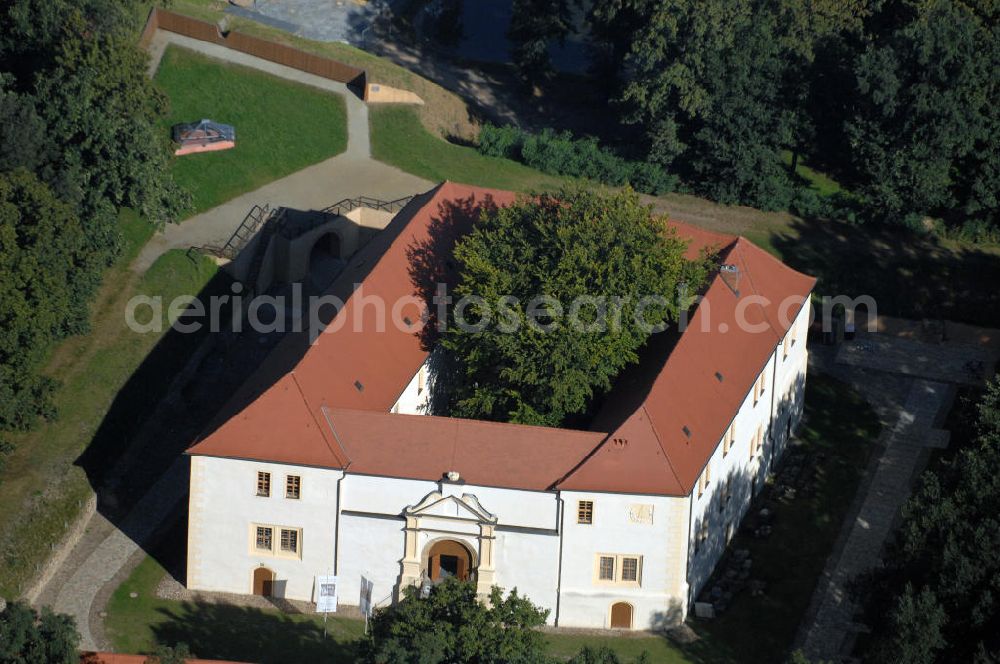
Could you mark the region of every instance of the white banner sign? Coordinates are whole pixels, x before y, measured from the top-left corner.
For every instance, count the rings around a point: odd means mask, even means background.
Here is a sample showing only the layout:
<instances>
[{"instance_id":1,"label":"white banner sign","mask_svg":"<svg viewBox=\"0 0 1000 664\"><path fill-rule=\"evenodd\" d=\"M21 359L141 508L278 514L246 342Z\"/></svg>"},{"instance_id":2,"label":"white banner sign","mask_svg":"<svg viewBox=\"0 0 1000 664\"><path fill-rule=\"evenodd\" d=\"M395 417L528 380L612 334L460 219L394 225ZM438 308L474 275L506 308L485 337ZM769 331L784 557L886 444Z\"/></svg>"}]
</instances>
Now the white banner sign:
<instances>
[{"instance_id":1,"label":"white banner sign","mask_svg":"<svg viewBox=\"0 0 1000 664\"><path fill-rule=\"evenodd\" d=\"M336 612L338 601L338 580L336 576L317 576L316 581L318 590L317 597L317 613L323 613Z\"/></svg>"},{"instance_id":2,"label":"white banner sign","mask_svg":"<svg viewBox=\"0 0 1000 664\"><path fill-rule=\"evenodd\" d=\"M372 596L374 583L363 576L361 578L359 607L362 613L367 616L371 616L372 606Z\"/></svg>"}]
</instances>

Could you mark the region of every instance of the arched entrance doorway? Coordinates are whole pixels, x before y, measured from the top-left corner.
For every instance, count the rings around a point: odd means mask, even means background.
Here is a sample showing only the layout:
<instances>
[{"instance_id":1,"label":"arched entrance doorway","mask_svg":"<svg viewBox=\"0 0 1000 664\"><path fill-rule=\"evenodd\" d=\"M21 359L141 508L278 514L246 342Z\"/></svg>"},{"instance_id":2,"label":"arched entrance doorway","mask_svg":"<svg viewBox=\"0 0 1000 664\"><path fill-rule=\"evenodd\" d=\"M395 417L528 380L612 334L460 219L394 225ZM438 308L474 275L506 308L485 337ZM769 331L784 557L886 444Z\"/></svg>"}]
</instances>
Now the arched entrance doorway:
<instances>
[{"instance_id":1,"label":"arched entrance doorway","mask_svg":"<svg viewBox=\"0 0 1000 664\"><path fill-rule=\"evenodd\" d=\"M258 596L271 597L273 594L274 579L275 575L273 571L265 567L259 567L254 569L253 576L253 594Z\"/></svg>"},{"instance_id":2,"label":"arched entrance doorway","mask_svg":"<svg viewBox=\"0 0 1000 664\"><path fill-rule=\"evenodd\" d=\"M474 572L473 557L468 548L459 542L452 540L441 540L434 543L428 551L426 573L432 582L438 582L450 577L454 577L464 581L469 580Z\"/></svg>"},{"instance_id":3,"label":"arched entrance doorway","mask_svg":"<svg viewBox=\"0 0 1000 664\"><path fill-rule=\"evenodd\" d=\"M614 629L632 629L633 606L625 602L619 602L611 605L610 627Z\"/></svg>"},{"instance_id":4,"label":"arched entrance doorway","mask_svg":"<svg viewBox=\"0 0 1000 664\"><path fill-rule=\"evenodd\" d=\"M345 263L342 257L341 239L336 232L331 231L316 239L310 251L308 269L308 279L311 286L318 289L326 288L341 272Z\"/></svg>"},{"instance_id":5,"label":"arched entrance doorway","mask_svg":"<svg viewBox=\"0 0 1000 664\"><path fill-rule=\"evenodd\" d=\"M341 240L336 231L330 231L317 239L313 245L310 253L312 258L318 255L323 255L338 259L342 258Z\"/></svg>"}]
</instances>

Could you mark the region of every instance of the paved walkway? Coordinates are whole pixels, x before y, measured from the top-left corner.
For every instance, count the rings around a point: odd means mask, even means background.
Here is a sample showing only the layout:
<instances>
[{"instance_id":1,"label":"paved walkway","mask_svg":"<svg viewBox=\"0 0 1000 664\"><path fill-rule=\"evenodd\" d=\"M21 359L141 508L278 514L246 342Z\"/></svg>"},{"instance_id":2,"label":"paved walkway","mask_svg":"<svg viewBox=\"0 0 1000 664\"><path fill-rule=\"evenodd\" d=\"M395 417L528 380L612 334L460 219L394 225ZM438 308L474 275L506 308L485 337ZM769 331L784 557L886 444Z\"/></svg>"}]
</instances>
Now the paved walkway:
<instances>
[{"instance_id":1,"label":"paved walkway","mask_svg":"<svg viewBox=\"0 0 1000 664\"><path fill-rule=\"evenodd\" d=\"M929 343L884 334L872 335L862 334L856 341L843 343L838 351L822 347L811 350L811 359L822 369L852 384L870 401L885 424L877 446L881 451L869 466L869 475L855 501L852 518L845 522L839 540L816 589L809 611L796 643L811 661L848 661L857 633L864 628L855 621L859 609L848 591L849 583L880 565L883 547L892 534L901 508L910 495L913 482L926 460L928 448L946 447L949 433L935 427L956 385L982 382L965 369L965 362L981 360L990 363L996 360L995 352L984 347L951 343Z\"/></svg>"},{"instance_id":2,"label":"paved walkway","mask_svg":"<svg viewBox=\"0 0 1000 664\"><path fill-rule=\"evenodd\" d=\"M142 273L163 253L170 249L210 244L223 245L253 205L284 206L302 210L321 209L345 198L367 195L387 201L429 190L434 184L371 158L367 105L343 84L220 46L160 30L155 35L150 47L151 57L157 63L167 45L173 44L217 58L343 95L347 106L348 126L348 146L344 153L299 171L188 219L181 223L168 225L145 246L133 265L133 269Z\"/></svg>"}]
</instances>

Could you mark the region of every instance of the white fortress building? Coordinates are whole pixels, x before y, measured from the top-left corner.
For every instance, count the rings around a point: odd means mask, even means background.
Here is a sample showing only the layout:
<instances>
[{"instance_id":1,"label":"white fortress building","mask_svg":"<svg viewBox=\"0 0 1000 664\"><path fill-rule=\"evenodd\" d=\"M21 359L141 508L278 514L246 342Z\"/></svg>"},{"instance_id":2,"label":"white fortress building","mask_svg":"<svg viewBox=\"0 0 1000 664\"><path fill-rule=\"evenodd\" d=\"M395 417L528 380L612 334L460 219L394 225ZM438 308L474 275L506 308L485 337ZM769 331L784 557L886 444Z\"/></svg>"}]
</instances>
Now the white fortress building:
<instances>
[{"instance_id":1,"label":"white fortress building","mask_svg":"<svg viewBox=\"0 0 1000 664\"><path fill-rule=\"evenodd\" d=\"M455 576L475 582L482 594L494 585L518 591L549 611L549 624L569 627L650 629L684 619L800 418L807 367L806 336L813 279L791 269L745 239L673 223L692 256L711 248L720 261L684 331L657 333L601 403L589 431L545 428L425 415L435 384L433 357L419 331L420 305L429 285L454 273L449 254L456 238L468 231L482 205L508 205L515 197L512 193L445 183L411 201L384 229L354 255L328 292L346 301L329 328L311 344L307 334L288 335L218 418L218 423L189 449L191 467L187 583L191 589L317 600L317 576L337 575L341 604L357 604L362 576L374 584L372 599L381 605L399 599L403 587ZM380 326L378 307L364 300L375 295L388 305L405 302Z\"/></svg>"}]
</instances>

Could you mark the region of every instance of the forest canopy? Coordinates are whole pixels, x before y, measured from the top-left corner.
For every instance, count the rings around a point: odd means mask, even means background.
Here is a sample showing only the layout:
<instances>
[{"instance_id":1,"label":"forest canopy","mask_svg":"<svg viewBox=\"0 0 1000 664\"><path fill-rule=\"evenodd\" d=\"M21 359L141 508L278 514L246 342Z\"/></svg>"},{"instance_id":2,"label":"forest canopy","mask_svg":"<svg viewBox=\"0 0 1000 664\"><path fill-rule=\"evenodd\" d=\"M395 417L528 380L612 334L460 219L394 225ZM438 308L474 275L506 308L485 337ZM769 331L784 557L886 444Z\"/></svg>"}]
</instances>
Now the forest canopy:
<instances>
[{"instance_id":1,"label":"forest canopy","mask_svg":"<svg viewBox=\"0 0 1000 664\"><path fill-rule=\"evenodd\" d=\"M585 7L592 55L591 76L606 92L618 119L617 141L628 151L681 177L695 192L723 203L831 214L863 206L866 219L924 227L928 216L972 236L1000 238L1000 151L997 138L1000 125L1000 4L989 0L600 0L581 4L534 0L517 0L510 34L515 64L525 80L545 81L552 73L545 46L563 40L571 28L570 15ZM848 192L830 209L818 209L795 174L795 166L802 157L840 182ZM552 11L565 11L563 21L552 18Z\"/></svg>"},{"instance_id":2,"label":"forest canopy","mask_svg":"<svg viewBox=\"0 0 1000 664\"><path fill-rule=\"evenodd\" d=\"M128 206L156 224L175 220L187 201L168 175L168 144L155 125L166 109L166 99L146 75L147 57L135 44L134 10L120 0L0 0L0 431L28 429L39 417L53 415L49 396L54 382L41 375L40 366L53 342L86 329L89 305L104 271L120 250L119 211Z\"/></svg>"}]
</instances>

